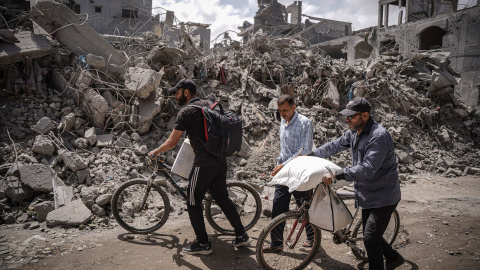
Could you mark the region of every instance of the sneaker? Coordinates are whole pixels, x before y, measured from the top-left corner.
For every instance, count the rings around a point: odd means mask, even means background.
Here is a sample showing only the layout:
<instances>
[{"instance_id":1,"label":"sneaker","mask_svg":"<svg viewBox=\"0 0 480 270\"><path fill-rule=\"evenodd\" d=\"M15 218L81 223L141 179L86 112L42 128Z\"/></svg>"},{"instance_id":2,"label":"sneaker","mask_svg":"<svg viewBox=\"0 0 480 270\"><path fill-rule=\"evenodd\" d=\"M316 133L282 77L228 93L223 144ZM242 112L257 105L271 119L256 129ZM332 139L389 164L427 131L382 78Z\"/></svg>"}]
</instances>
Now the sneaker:
<instances>
[{"instance_id":1,"label":"sneaker","mask_svg":"<svg viewBox=\"0 0 480 270\"><path fill-rule=\"evenodd\" d=\"M236 247L245 246L249 244L252 240L248 235L246 232L245 234L241 236L237 236L233 241L232 239L232 244Z\"/></svg>"},{"instance_id":2,"label":"sneaker","mask_svg":"<svg viewBox=\"0 0 480 270\"><path fill-rule=\"evenodd\" d=\"M201 244L197 241L195 241L195 242L188 246L182 248L182 251L188 254L196 255L197 254L207 255L212 254L211 242L210 241L206 244L205 245Z\"/></svg>"},{"instance_id":3,"label":"sneaker","mask_svg":"<svg viewBox=\"0 0 480 270\"><path fill-rule=\"evenodd\" d=\"M277 254L282 252L283 250L283 246L267 246L269 247L264 247L263 249L263 253L277 253Z\"/></svg>"},{"instance_id":4,"label":"sneaker","mask_svg":"<svg viewBox=\"0 0 480 270\"><path fill-rule=\"evenodd\" d=\"M395 261L390 262L386 262L386 270L393 270L398 267L404 264L405 262L405 260L399 253L398 256Z\"/></svg>"}]
</instances>

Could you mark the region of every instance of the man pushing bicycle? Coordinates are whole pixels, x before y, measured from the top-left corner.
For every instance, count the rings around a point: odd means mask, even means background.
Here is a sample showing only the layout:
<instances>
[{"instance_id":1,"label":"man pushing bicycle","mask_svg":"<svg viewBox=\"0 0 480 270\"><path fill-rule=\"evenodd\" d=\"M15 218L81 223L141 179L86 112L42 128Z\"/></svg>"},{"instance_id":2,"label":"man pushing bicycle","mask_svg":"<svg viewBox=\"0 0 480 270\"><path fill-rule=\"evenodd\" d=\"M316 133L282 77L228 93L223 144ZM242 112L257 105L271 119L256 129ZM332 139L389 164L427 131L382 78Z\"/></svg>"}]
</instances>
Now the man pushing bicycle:
<instances>
[{"instance_id":1,"label":"man pushing bicycle","mask_svg":"<svg viewBox=\"0 0 480 270\"><path fill-rule=\"evenodd\" d=\"M248 245L252 240L245 231L244 227L233 203L229 198L226 185L227 167L226 158L214 156L205 149L202 140L205 141L204 121L202 111L195 107L191 106L186 106L179 111L174 128L168 139L159 147L148 154L151 158L161 153L172 149L178 142L185 131L190 140L195 156L193 166L189 176L189 183L187 193L187 207L190 220L196 235L196 241L182 249L186 254L212 254L212 248L205 227L203 216L202 201L208 189L213 198L218 204L233 227L237 237L231 243L236 247ZM173 87L168 90L180 106L187 105L207 105L207 101L200 100L196 95L196 85L192 80L186 79L182 79Z\"/></svg>"}]
</instances>

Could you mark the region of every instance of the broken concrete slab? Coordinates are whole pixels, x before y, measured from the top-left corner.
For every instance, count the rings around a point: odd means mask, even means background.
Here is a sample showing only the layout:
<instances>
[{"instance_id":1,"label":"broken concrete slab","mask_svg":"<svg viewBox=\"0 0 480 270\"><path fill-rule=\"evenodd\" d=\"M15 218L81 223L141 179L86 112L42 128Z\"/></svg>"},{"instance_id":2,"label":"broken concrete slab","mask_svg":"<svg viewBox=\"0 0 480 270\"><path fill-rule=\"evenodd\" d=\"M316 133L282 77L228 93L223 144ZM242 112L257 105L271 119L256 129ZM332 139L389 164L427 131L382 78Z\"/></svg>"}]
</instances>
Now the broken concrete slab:
<instances>
[{"instance_id":1,"label":"broken concrete slab","mask_svg":"<svg viewBox=\"0 0 480 270\"><path fill-rule=\"evenodd\" d=\"M88 65L92 68L96 69L103 70L106 68L106 62L104 58L104 57L91 54L87 54L86 57L86 61Z\"/></svg>"},{"instance_id":2,"label":"broken concrete slab","mask_svg":"<svg viewBox=\"0 0 480 270\"><path fill-rule=\"evenodd\" d=\"M61 3L46 1L38 1L30 12L30 18L45 30L51 34L53 38L57 40L63 45L71 50L77 56L90 53L108 59L108 64L105 71L122 77L125 71L125 64L127 60L124 56L104 39L87 23L78 23L84 21L67 6Z\"/></svg>"},{"instance_id":3,"label":"broken concrete slab","mask_svg":"<svg viewBox=\"0 0 480 270\"><path fill-rule=\"evenodd\" d=\"M30 187L32 189L37 192L49 192L53 191L52 175L46 165L40 164L34 164L30 165L25 165L19 166L20 177L20 181L26 186Z\"/></svg>"},{"instance_id":4,"label":"broken concrete slab","mask_svg":"<svg viewBox=\"0 0 480 270\"><path fill-rule=\"evenodd\" d=\"M31 189L27 187L22 185L22 184L17 177L13 176L8 176L7 179L7 186L5 190L5 192L6 196L12 200L12 202L19 203L23 201L26 201L32 198L34 191Z\"/></svg>"},{"instance_id":5,"label":"broken concrete slab","mask_svg":"<svg viewBox=\"0 0 480 270\"><path fill-rule=\"evenodd\" d=\"M51 131L55 129L55 126L51 120L47 117L43 117L31 128L41 134L46 134Z\"/></svg>"},{"instance_id":6,"label":"broken concrete slab","mask_svg":"<svg viewBox=\"0 0 480 270\"><path fill-rule=\"evenodd\" d=\"M137 131L139 134L143 134L149 130L154 117L161 111L164 99L158 92L154 92L146 99L136 99L134 103L138 110L138 116Z\"/></svg>"},{"instance_id":7,"label":"broken concrete slab","mask_svg":"<svg viewBox=\"0 0 480 270\"><path fill-rule=\"evenodd\" d=\"M159 72L149 69L145 69L138 67L131 67L127 69L125 76L125 86L128 92L140 98L146 99L145 98L149 97L150 93L158 88L161 80L164 73L163 68Z\"/></svg>"},{"instance_id":8,"label":"broken concrete slab","mask_svg":"<svg viewBox=\"0 0 480 270\"><path fill-rule=\"evenodd\" d=\"M87 129L84 134L84 138L87 140L90 145L95 145L95 144L97 141L97 136L95 132L95 128L91 127L92 128Z\"/></svg>"},{"instance_id":9,"label":"broken concrete slab","mask_svg":"<svg viewBox=\"0 0 480 270\"><path fill-rule=\"evenodd\" d=\"M107 147L112 145L113 143L113 135L111 134L104 134L100 135L97 135L97 142L96 146L99 147Z\"/></svg>"},{"instance_id":10,"label":"broken concrete slab","mask_svg":"<svg viewBox=\"0 0 480 270\"><path fill-rule=\"evenodd\" d=\"M83 108L87 111L87 113L92 121L96 127L103 128L105 123L106 113L108 110L108 104L104 97L91 88L86 88L84 94L84 99L82 103Z\"/></svg>"},{"instance_id":11,"label":"broken concrete slab","mask_svg":"<svg viewBox=\"0 0 480 270\"><path fill-rule=\"evenodd\" d=\"M49 138L42 135L37 135L39 136L36 136L34 144L31 150L35 153L46 156L50 156L54 153L55 149L55 147L53 143Z\"/></svg>"},{"instance_id":12,"label":"broken concrete slab","mask_svg":"<svg viewBox=\"0 0 480 270\"><path fill-rule=\"evenodd\" d=\"M15 36L20 42L18 43L10 43L0 42L0 65L7 65L15 63L24 61L25 58L39 58L48 55L52 54L53 50L51 45L47 38L43 35L33 34L29 31L21 31L23 32L16 33Z\"/></svg>"},{"instance_id":13,"label":"broken concrete slab","mask_svg":"<svg viewBox=\"0 0 480 270\"><path fill-rule=\"evenodd\" d=\"M100 206L103 206L109 203L111 198L112 198L112 194L103 194L101 195L100 195L95 199L95 203Z\"/></svg>"},{"instance_id":14,"label":"broken concrete slab","mask_svg":"<svg viewBox=\"0 0 480 270\"><path fill-rule=\"evenodd\" d=\"M86 207L82 200L76 200L66 205L48 213L46 220L48 226L64 225L69 226L76 226L87 223L91 219L92 215L91 211Z\"/></svg>"},{"instance_id":15,"label":"broken concrete slab","mask_svg":"<svg viewBox=\"0 0 480 270\"><path fill-rule=\"evenodd\" d=\"M65 131L69 131L74 127L75 123L75 114L73 113L69 113L69 114L65 116L61 119L60 123L57 127L61 132Z\"/></svg>"},{"instance_id":16,"label":"broken concrete slab","mask_svg":"<svg viewBox=\"0 0 480 270\"><path fill-rule=\"evenodd\" d=\"M74 200L74 191L72 186L57 186L55 189L57 203L58 207L61 207L66 205Z\"/></svg>"},{"instance_id":17,"label":"broken concrete slab","mask_svg":"<svg viewBox=\"0 0 480 270\"><path fill-rule=\"evenodd\" d=\"M49 201L45 201L40 203L39 203L34 206L34 210L37 214L37 219L39 222L43 222L46 221L46 220L48 213L54 210L55 210L54 202Z\"/></svg>"},{"instance_id":18,"label":"broken concrete slab","mask_svg":"<svg viewBox=\"0 0 480 270\"><path fill-rule=\"evenodd\" d=\"M66 166L75 172L79 170L86 169L87 165L85 161L76 153L61 149L61 150L58 151L59 156L61 157Z\"/></svg>"}]
</instances>

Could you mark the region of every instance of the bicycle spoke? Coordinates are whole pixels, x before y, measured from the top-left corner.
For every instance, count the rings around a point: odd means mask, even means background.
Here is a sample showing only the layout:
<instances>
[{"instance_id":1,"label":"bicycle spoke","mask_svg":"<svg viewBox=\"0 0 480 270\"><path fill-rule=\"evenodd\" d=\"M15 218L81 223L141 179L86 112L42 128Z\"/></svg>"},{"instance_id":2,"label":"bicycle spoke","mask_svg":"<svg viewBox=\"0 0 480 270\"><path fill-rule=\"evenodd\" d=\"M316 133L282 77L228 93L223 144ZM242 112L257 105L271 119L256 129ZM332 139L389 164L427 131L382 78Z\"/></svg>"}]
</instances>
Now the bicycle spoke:
<instances>
[{"instance_id":1,"label":"bicycle spoke","mask_svg":"<svg viewBox=\"0 0 480 270\"><path fill-rule=\"evenodd\" d=\"M262 231L257 244L257 260L264 269L296 269L304 267L310 263L314 258L318 251L320 246L320 231L311 227L303 227L301 223L296 224L297 219L302 214L298 212L288 212L276 218ZM263 251L263 249L272 246L282 245L283 249L277 253L268 253ZM303 247L303 243L309 239L313 241L313 247ZM310 233L310 238L306 235L307 228Z\"/></svg>"},{"instance_id":2,"label":"bicycle spoke","mask_svg":"<svg viewBox=\"0 0 480 270\"><path fill-rule=\"evenodd\" d=\"M120 225L131 232L140 233L144 233L151 232L161 227L165 222L170 211L169 201L165 194L163 194L159 187L152 186L146 194L146 181L138 180L133 180L122 185L116 192L112 201L115 206L112 205L112 210L117 221Z\"/></svg>"}]
</instances>

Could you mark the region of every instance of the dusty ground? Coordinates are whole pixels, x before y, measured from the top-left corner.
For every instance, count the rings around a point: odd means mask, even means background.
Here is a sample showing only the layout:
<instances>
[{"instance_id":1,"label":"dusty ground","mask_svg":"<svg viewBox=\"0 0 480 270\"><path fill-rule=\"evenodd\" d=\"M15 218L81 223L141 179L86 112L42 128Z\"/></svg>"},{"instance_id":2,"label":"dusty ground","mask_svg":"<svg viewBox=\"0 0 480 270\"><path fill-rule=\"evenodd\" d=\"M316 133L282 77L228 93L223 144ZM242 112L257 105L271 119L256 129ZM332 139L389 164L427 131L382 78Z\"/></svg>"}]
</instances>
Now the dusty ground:
<instances>
[{"instance_id":1,"label":"dusty ground","mask_svg":"<svg viewBox=\"0 0 480 270\"><path fill-rule=\"evenodd\" d=\"M147 236L130 235L120 228L87 233L67 231L63 229L52 229L58 233L40 231L43 227L33 230L23 230L20 225L7 227L3 224L0 228L0 235L4 235L4 242L20 244L33 235L45 236L45 239L33 239L29 242L44 251L39 253L39 257L22 266L18 263L3 264L0 268L31 269L174 269L256 269L254 242L268 219L263 217L254 229L248 233L254 238L251 248L235 249L230 243L231 236L219 235L209 228L214 251L213 255L193 256L182 254L181 247L195 239L186 214L169 219L166 225L155 234ZM398 269L480 269L480 178L471 176L455 178L445 178L438 176L418 175L412 177L406 184L402 184L402 200L398 207L401 218L401 232L396 243L398 250L409 261ZM310 265L310 269L360 269L369 267L356 260L346 245L334 245L328 232L323 232L322 248L314 262ZM1 256L4 263L15 257L7 253ZM15 252L19 256L22 250Z\"/></svg>"}]
</instances>

